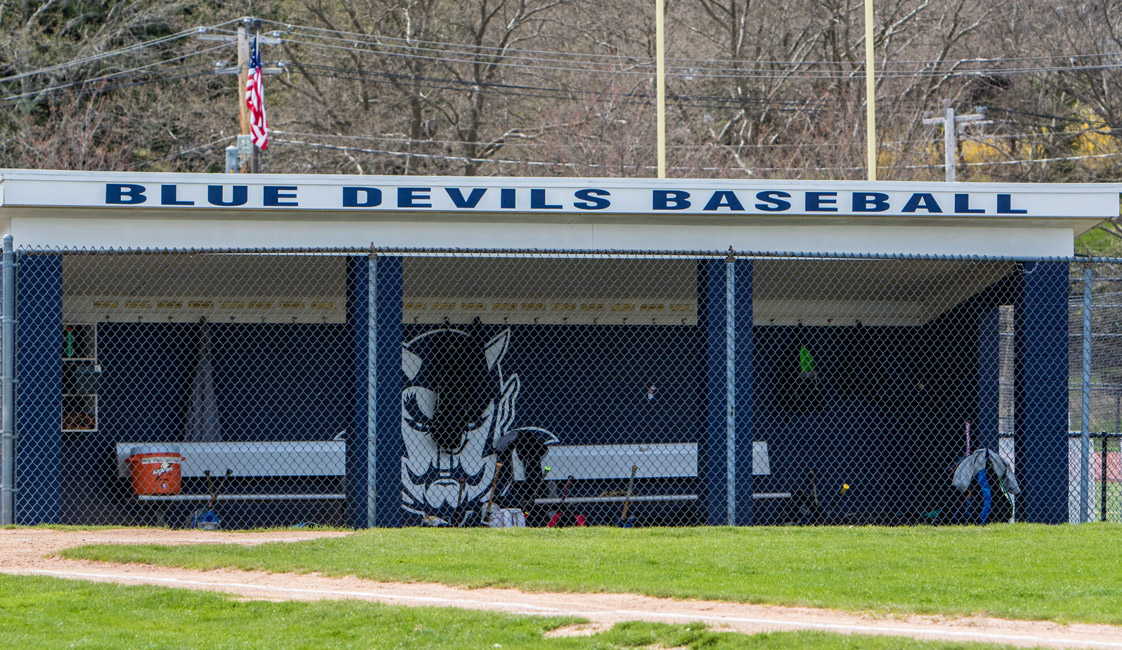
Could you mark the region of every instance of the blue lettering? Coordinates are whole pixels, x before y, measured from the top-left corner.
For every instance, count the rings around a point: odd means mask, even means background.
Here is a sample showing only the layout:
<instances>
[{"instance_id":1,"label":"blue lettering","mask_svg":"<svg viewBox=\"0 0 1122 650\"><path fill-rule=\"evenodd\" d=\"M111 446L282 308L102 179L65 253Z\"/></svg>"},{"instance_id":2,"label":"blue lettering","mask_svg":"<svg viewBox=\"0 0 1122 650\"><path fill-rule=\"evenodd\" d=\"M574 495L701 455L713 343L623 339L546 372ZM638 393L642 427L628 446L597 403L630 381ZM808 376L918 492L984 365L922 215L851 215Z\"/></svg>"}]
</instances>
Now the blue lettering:
<instances>
[{"instance_id":1,"label":"blue lettering","mask_svg":"<svg viewBox=\"0 0 1122 650\"><path fill-rule=\"evenodd\" d=\"M277 207L288 206L295 207L299 205L296 200L286 201L282 199L296 199L297 186L267 186L263 186L263 205L267 207Z\"/></svg>"},{"instance_id":2,"label":"blue lettering","mask_svg":"<svg viewBox=\"0 0 1122 650\"><path fill-rule=\"evenodd\" d=\"M369 187L342 187L343 199L342 203L343 207L375 207L380 205L382 201L382 193L380 189Z\"/></svg>"},{"instance_id":3,"label":"blue lettering","mask_svg":"<svg viewBox=\"0 0 1122 650\"><path fill-rule=\"evenodd\" d=\"M105 200L107 204L122 205L141 204L146 201L144 186L133 184L106 184L106 196Z\"/></svg>"},{"instance_id":4,"label":"blue lettering","mask_svg":"<svg viewBox=\"0 0 1122 650\"><path fill-rule=\"evenodd\" d=\"M610 201L606 197L610 196L610 191L599 189L583 189L575 191L575 197L580 200L574 203L574 206L579 209L594 210L604 209L610 206Z\"/></svg>"},{"instance_id":5,"label":"blue lettering","mask_svg":"<svg viewBox=\"0 0 1122 650\"><path fill-rule=\"evenodd\" d=\"M1011 206L1011 194L997 194L997 214L1027 214L1027 209L1013 209Z\"/></svg>"},{"instance_id":6,"label":"blue lettering","mask_svg":"<svg viewBox=\"0 0 1122 650\"><path fill-rule=\"evenodd\" d=\"M161 205L179 205L183 206L194 205L194 201L177 199L177 186L172 184L161 185Z\"/></svg>"},{"instance_id":7,"label":"blue lettering","mask_svg":"<svg viewBox=\"0 0 1122 650\"><path fill-rule=\"evenodd\" d=\"M223 186L217 185L208 185L208 202L214 206L232 207L241 206L246 204L248 196L247 186L241 185L232 186L232 196L229 202L224 201L223 196Z\"/></svg>"},{"instance_id":8,"label":"blue lettering","mask_svg":"<svg viewBox=\"0 0 1122 650\"><path fill-rule=\"evenodd\" d=\"M559 204L550 204L546 203L546 189L531 189L531 209L545 209L558 210L563 209L563 206Z\"/></svg>"},{"instance_id":9,"label":"blue lettering","mask_svg":"<svg viewBox=\"0 0 1122 650\"><path fill-rule=\"evenodd\" d=\"M837 192L807 192L805 196L805 210L808 212L838 212L836 205L837 201Z\"/></svg>"},{"instance_id":10,"label":"blue lettering","mask_svg":"<svg viewBox=\"0 0 1122 650\"><path fill-rule=\"evenodd\" d=\"M427 202L431 198L430 193L432 188L424 187L400 187L398 190L398 207L405 208L425 208L432 207L432 204Z\"/></svg>"},{"instance_id":11,"label":"blue lettering","mask_svg":"<svg viewBox=\"0 0 1122 650\"><path fill-rule=\"evenodd\" d=\"M476 208L486 191L486 188L473 188L466 199L459 188L446 188L446 191L456 208Z\"/></svg>"},{"instance_id":12,"label":"blue lettering","mask_svg":"<svg viewBox=\"0 0 1122 650\"><path fill-rule=\"evenodd\" d=\"M966 214L980 214L985 212L985 210L980 208L974 209L970 208L970 194L958 193L953 196L955 196L955 213Z\"/></svg>"},{"instance_id":13,"label":"blue lettering","mask_svg":"<svg viewBox=\"0 0 1122 650\"><path fill-rule=\"evenodd\" d=\"M853 197L853 212L883 212L889 210L889 197L886 193L870 192L854 192Z\"/></svg>"},{"instance_id":14,"label":"blue lettering","mask_svg":"<svg viewBox=\"0 0 1122 650\"><path fill-rule=\"evenodd\" d=\"M766 212L781 212L791 209L791 202L784 200L792 197L788 192L780 191L763 191L756 194L756 199L762 202L754 204L756 209Z\"/></svg>"},{"instance_id":15,"label":"blue lettering","mask_svg":"<svg viewBox=\"0 0 1122 650\"><path fill-rule=\"evenodd\" d=\"M706 211L715 211L722 207L726 207L733 211L743 211L744 207L733 191L715 191L703 209Z\"/></svg>"},{"instance_id":16,"label":"blue lettering","mask_svg":"<svg viewBox=\"0 0 1122 650\"><path fill-rule=\"evenodd\" d=\"M500 207L504 209L516 209L516 190L513 188L502 188L500 191Z\"/></svg>"},{"instance_id":17,"label":"blue lettering","mask_svg":"<svg viewBox=\"0 0 1122 650\"><path fill-rule=\"evenodd\" d=\"M689 201L690 193L686 191L676 190L654 190L653 195L653 210L683 210L689 208L692 203Z\"/></svg>"},{"instance_id":18,"label":"blue lettering","mask_svg":"<svg viewBox=\"0 0 1122 650\"><path fill-rule=\"evenodd\" d=\"M914 213L919 209L923 209L930 213L942 213L943 211L932 194L928 193L915 193L910 198L902 210L903 213Z\"/></svg>"}]
</instances>

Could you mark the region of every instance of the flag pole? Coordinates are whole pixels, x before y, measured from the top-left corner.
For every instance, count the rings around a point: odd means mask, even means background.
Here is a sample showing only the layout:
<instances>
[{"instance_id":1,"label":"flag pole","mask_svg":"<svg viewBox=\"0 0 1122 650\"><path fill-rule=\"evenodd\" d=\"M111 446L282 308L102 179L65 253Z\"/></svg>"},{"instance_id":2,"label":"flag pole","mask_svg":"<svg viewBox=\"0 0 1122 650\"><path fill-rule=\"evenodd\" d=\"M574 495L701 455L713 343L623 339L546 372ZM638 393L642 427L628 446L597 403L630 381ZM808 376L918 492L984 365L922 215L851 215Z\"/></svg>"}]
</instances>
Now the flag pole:
<instances>
[{"instance_id":1,"label":"flag pole","mask_svg":"<svg viewBox=\"0 0 1122 650\"><path fill-rule=\"evenodd\" d=\"M877 180L876 126L875 113L875 81L873 35L873 0L865 0L865 52L866 74L866 135L867 163L867 179L872 182Z\"/></svg>"},{"instance_id":2,"label":"flag pole","mask_svg":"<svg viewBox=\"0 0 1122 650\"><path fill-rule=\"evenodd\" d=\"M665 124L665 76L664 53L664 0L656 0L656 93L657 97L656 106L657 154L657 177L661 179L666 178L666 157L665 153L666 147Z\"/></svg>"}]
</instances>

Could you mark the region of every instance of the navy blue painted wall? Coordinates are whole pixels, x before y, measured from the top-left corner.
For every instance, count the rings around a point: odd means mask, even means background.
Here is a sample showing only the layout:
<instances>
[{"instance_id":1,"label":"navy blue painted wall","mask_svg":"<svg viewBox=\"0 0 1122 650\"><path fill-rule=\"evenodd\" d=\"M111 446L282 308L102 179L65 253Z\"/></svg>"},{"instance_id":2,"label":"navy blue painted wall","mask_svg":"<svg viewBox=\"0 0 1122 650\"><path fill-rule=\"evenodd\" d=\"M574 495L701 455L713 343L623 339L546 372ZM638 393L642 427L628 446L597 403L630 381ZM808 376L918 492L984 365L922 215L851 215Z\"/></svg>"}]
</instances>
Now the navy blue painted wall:
<instances>
[{"instance_id":1,"label":"navy blue painted wall","mask_svg":"<svg viewBox=\"0 0 1122 650\"><path fill-rule=\"evenodd\" d=\"M1069 270L1067 262L1024 262L1016 284L1015 321L1015 416L1016 422L1015 457L1023 494L1018 500L1019 520L1040 523L1062 523L1068 520L1067 495L1068 368L1068 316L1067 305Z\"/></svg>"},{"instance_id":2,"label":"navy blue painted wall","mask_svg":"<svg viewBox=\"0 0 1122 650\"><path fill-rule=\"evenodd\" d=\"M521 385L512 426L539 426L556 434L563 444L611 444L677 442L696 442L702 407L702 373L698 362L696 328L688 326L511 325L509 348L502 361L504 375L519 374ZM407 340L438 326L405 325L404 335ZM484 325L487 338L499 334L504 326ZM655 387L654 399L647 399L650 387Z\"/></svg>"},{"instance_id":3,"label":"navy blue painted wall","mask_svg":"<svg viewBox=\"0 0 1122 650\"><path fill-rule=\"evenodd\" d=\"M61 431L62 283L61 257L56 255L20 254L18 264L16 346L16 454L15 524L59 523L61 515L61 482L63 475L62 435Z\"/></svg>"},{"instance_id":4,"label":"navy blue painted wall","mask_svg":"<svg viewBox=\"0 0 1122 650\"><path fill-rule=\"evenodd\" d=\"M350 422L347 411L350 400L347 363L349 334L342 324L240 324L212 324L212 358L216 396L224 440L326 440L347 429ZM183 439L192 377L198 352L199 325L189 324L154 323L103 323L99 325L99 360L102 365L100 424L105 441L179 441Z\"/></svg>"}]
</instances>

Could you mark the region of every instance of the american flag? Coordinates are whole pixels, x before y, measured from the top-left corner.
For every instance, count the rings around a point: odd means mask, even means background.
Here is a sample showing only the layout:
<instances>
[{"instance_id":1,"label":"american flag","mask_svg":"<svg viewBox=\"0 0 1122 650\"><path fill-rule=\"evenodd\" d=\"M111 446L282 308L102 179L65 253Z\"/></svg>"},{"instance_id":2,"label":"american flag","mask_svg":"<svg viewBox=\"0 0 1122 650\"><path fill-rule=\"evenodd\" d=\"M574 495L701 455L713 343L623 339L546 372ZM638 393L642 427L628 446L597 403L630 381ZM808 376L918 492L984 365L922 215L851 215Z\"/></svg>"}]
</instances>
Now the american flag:
<instances>
[{"instance_id":1,"label":"american flag","mask_svg":"<svg viewBox=\"0 0 1122 650\"><path fill-rule=\"evenodd\" d=\"M260 56L258 36L255 36L248 72L246 91L246 102L249 110L251 127L250 132L254 143L258 148L263 150L267 147L268 137L268 130L264 102L262 63Z\"/></svg>"}]
</instances>

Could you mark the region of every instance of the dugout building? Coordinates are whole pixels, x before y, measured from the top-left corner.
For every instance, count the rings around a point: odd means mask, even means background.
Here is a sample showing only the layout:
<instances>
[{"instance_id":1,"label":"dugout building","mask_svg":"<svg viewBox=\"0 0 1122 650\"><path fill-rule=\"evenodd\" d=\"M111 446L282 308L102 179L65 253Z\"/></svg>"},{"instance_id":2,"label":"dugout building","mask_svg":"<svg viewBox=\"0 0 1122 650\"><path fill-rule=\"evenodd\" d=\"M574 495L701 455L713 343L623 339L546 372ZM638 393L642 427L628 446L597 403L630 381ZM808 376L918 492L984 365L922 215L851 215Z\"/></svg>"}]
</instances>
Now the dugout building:
<instances>
[{"instance_id":1,"label":"dugout building","mask_svg":"<svg viewBox=\"0 0 1122 650\"><path fill-rule=\"evenodd\" d=\"M1055 523L1069 521L1068 298L1073 239L1119 211L1119 187L1104 185L109 173L11 170L0 172L0 225L13 246L4 255L4 518L15 523L214 525L225 527L320 524L362 527L430 524L479 525L487 510L522 511L538 526L560 512L569 523L614 524L621 518L635 525L822 523L964 523L963 495L951 487L951 474L967 450L991 449L1013 467L1020 489L1011 499L1016 520Z\"/></svg>"}]
</instances>

